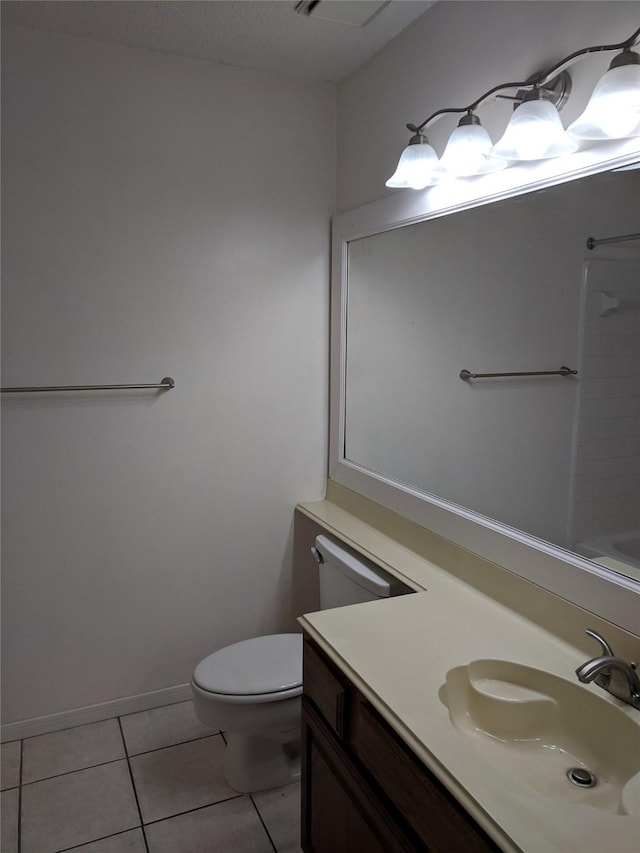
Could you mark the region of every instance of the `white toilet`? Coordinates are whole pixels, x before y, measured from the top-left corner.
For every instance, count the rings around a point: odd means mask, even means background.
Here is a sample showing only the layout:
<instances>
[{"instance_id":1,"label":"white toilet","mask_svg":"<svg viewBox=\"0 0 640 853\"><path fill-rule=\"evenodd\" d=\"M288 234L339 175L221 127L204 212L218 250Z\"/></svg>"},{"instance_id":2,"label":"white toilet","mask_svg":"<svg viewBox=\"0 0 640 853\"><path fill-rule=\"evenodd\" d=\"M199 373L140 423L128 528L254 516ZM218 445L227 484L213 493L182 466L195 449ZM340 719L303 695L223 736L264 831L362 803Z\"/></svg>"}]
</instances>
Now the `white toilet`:
<instances>
[{"instance_id":1,"label":"white toilet","mask_svg":"<svg viewBox=\"0 0 640 853\"><path fill-rule=\"evenodd\" d=\"M302 636L298 634L277 634L243 641L214 652L196 665L191 682L195 713L202 722L225 733L227 744L224 773L228 783L234 790L245 793L285 785L299 778L302 677ZM313 550L319 564L321 609L327 609L407 593L410 589L377 567L323 536L317 536Z\"/></svg>"}]
</instances>

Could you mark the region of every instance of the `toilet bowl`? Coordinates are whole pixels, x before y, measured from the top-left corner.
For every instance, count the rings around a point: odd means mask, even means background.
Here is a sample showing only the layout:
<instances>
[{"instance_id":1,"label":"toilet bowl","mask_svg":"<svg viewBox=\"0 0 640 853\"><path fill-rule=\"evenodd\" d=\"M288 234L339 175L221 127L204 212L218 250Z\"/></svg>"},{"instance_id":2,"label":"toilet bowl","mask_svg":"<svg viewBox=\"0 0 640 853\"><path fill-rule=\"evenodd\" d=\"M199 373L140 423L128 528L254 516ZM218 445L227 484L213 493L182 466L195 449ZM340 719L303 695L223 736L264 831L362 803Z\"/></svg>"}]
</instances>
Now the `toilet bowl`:
<instances>
[{"instance_id":1,"label":"toilet bowl","mask_svg":"<svg viewBox=\"0 0 640 853\"><path fill-rule=\"evenodd\" d=\"M298 634L277 634L243 641L214 652L198 664L193 673L191 684L195 713L203 723L224 732L227 743L224 772L228 783L234 790L244 793L282 786L298 779L300 775L300 729L302 682L302 636Z\"/></svg>"},{"instance_id":2,"label":"toilet bowl","mask_svg":"<svg viewBox=\"0 0 640 853\"><path fill-rule=\"evenodd\" d=\"M223 648L208 656L196 666L191 681L195 714L203 723L224 733L227 741L224 774L229 785L238 792L247 793L285 785L300 777L300 751L302 684L302 636L298 634L276 634L247 640ZM318 536L312 550L319 564L321 605L323 609L368 601L406 593L411 590L370 562L323 536Z\"/></svg>"}]
</instances>

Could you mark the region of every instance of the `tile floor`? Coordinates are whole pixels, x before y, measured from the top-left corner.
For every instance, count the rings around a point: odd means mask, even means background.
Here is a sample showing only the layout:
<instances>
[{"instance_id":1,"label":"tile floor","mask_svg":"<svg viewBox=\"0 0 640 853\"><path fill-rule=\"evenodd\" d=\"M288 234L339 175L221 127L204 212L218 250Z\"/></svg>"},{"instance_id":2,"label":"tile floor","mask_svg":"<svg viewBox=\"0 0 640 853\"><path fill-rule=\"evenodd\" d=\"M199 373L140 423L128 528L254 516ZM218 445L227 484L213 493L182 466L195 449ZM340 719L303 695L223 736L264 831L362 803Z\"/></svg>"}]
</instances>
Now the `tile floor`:
<instances>
[{"instance_id":1,"label":"tile floor","mask_svg":"<svg viewBox=\"0 0 640 853\"><path fill-rule=\"evenodd\" d=\"M300 792L298 784L250 795L239 795L227 785L221 769L226 744L222 734L213 734L195 718L191 702L183 702L2 745L2 794L1 853L57 853L70 850L85 853L300 853Z\"/></svg>"}]
</instances>

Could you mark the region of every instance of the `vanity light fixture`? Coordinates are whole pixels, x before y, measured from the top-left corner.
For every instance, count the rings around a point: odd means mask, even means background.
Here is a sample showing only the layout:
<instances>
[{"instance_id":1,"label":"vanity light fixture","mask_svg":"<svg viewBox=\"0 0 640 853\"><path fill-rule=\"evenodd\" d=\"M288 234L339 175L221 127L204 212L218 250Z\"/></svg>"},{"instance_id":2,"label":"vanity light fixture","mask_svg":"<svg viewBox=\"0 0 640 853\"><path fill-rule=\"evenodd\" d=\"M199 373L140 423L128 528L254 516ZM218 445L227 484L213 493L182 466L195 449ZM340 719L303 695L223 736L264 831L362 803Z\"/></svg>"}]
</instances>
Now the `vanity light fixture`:
<instances>
[{"instance_id":1,"label":"vanity light fixture","mask_svg":"<svg viewBox=\"0 0 640 853\"><path fill-rule=\"evenodd\" d=\"M479 119L473 112L469 112L461 118L456 128L450 136L445 149L438 165L438 170L444 175L449 175L453 177L461 177L488 173L500 170L507 166L506 160L491 152L492 144L489 134L481 124Z\"/></svg>"},{"instance_id":2,"label":"vanity light fixture","mask_svg":"<svg viewBox=\"0 0 640 853\"><path fill-rule=\"evenodd\" d=\"M640 135L640 55L630 49L640 40L640 27L629 38L617 44L591 46L574 52L547 69L537 73L525 81L497 84L466 107L439 109L418 125L406 124L413 135L403 152L395 172L385 186L420 189L440 182L445 176L468 177L504 168L500 161L516 162L548 159L572 153L578 149L580 139L594 140L619 139ZM587 54L614 50L623 52L614 58L607 72L596 86L585 111L565 132L558 113L569 96L572 82L566 68ZM518 102L507 128L501 139L492 148L488 136L475 113L483 102L496 97L506 97ZM451 135L441 159L429 144L423 131L445 115L464 113L463 117ZM515 96L497 94L509 89L518 90Z\"/></svg>"},{"instance_id":3,"label":"vanity light fixture","mask_svg":"<svg viewBox=\"0 0 640 853\"><path fill-rule=\"evenodd\" d=\"M568 132L576 137L583 139L601 140L630 137L640 133L640 54L627 48L612 60L608 69L596 86L585 110L580 117L569 126Z\"/></svg>"},{"instance_id":4,"label":"vanity light fixture","mask_svg":"<svg viewBox=\"0 0 640 853\"><path fill-rule=\"evenodd\" d=\"M432 182L435 169L438 164L438 156L424 134L417 132L411 138L407 147L403 150L395 172L386 182L386 187L422 189Z\"/></svg>"},{"instance_id":5,"label":"vanity light fixture","mask_svg":"<svg viewBox=\"0 0 640 853\"><path fill-rule=\"evenodd\" d=\"M567 135L562 124L555 98L551 98L545 93L549 91L536 85L531 91L525 94L520 104L516 107L503 136L491 150L491 154L511 161L528 161L552 158L572 153L578 149L578 144ZM568 73L563 71L566 80L570 79ZM562 98L557 103L562 104Z\"/></svg>"}]
</instances>

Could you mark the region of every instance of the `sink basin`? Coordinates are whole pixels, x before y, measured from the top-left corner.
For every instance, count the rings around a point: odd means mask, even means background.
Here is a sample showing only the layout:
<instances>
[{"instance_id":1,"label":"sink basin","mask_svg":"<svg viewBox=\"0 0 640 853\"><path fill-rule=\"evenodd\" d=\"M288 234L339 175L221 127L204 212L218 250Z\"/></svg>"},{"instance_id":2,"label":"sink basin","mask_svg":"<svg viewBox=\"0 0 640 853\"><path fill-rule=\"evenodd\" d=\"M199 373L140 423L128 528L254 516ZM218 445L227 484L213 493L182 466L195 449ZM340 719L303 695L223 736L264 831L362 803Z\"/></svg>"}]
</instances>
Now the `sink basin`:
<instances>
[{"instance_id":1,"label":"sink basin","mask_svg":"<svg viewBox=\"0 0 640 853\"><path fill-rule=\"evenodd\" d=\"M575 683L534 668L503 660L477 660L449 671L438 696L448 709L452 725L481 753L485 755L496 772L503 772L510 779L519 779L546 796L620 815L636 814L640 809L640 731L638 725L623 711L610 701ZM583 785L577 781L584 776Z\"/></svg>"}]
</instances>

